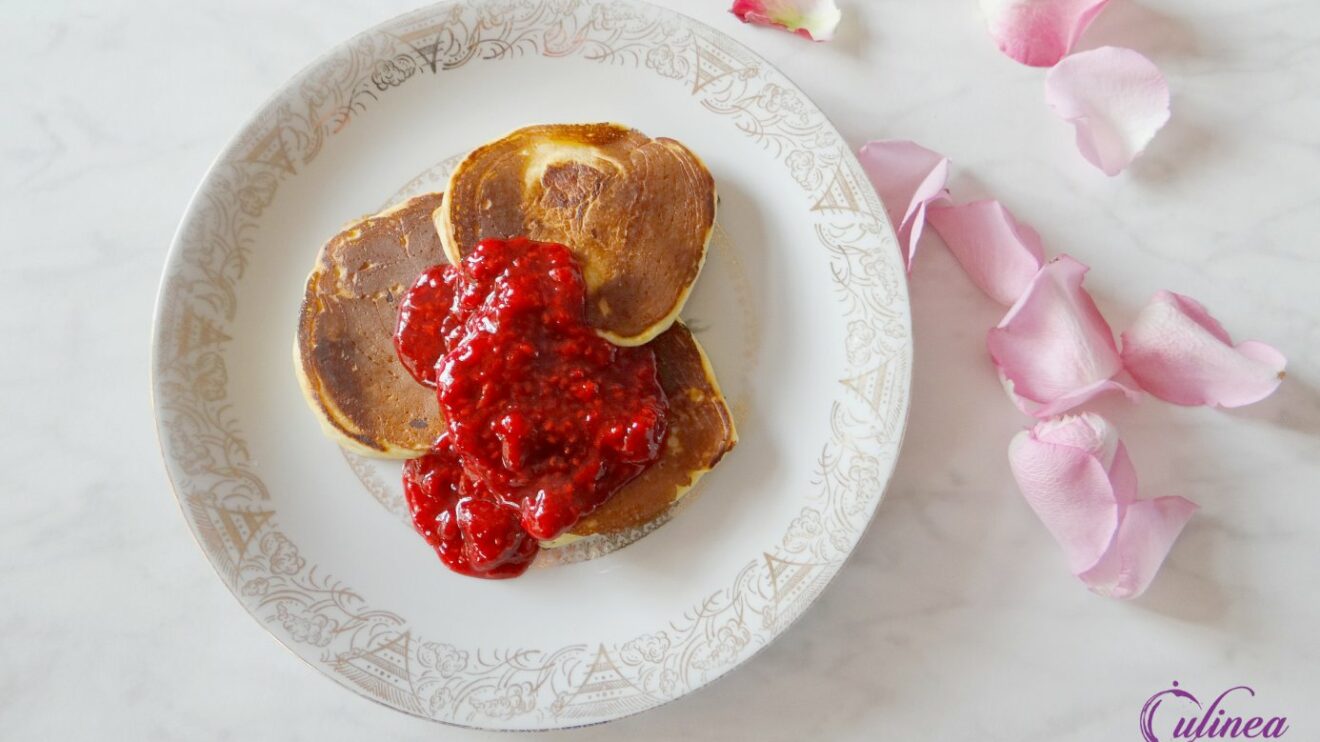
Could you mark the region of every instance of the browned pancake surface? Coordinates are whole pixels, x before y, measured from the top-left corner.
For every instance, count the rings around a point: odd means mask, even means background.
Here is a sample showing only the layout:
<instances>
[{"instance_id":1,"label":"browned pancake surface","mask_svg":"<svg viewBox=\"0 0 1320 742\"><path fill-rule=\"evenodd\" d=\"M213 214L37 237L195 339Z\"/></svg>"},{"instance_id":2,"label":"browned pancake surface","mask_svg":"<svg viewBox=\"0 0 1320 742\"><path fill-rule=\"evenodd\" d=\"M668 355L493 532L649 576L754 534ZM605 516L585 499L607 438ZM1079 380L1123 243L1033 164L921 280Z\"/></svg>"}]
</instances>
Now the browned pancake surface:
<instances>
[{"instance_id":1,"label":"browned pancake surface","mask_svg":"<svg viewBox=\"0 0 1320 742\"><path fill-rule=\"evenodd\" d=\"M669 401L669 438L662 458L575 526L571 532L579 536L613 532L643 525L659 515L706 471L714 467L736 442L734 423L713 374L696 340L681 322L677 322L647 345L655 351L660 381Z\"/></svg>"},{"instance_id":2,"label":"browned pancake surface","mask_svg":"<svg viewBox=\"0 0 1320 742\"><path fill-rule=\"evenodd\" d=\"M392 341L397 299L421 271L445 259L429 215L439 204L440 194L427 194L349 226L324 246L308 281L300 321L296 349L305 391L319 416L341 440L368 453L401 457L421 455L444 428L433 391L417 383L397 360ZM704 354L686 326L677 321L647 345L655 351L659 378L670 404L668 441L662 457L571 531L580 536L619 531L645 524L663 512L737 443L734 423Z\"/></svg>"},{"instance_id":3,"label":"browned pancake surface","mask_svg":"<svg viewBox=\"0 0 1320 742\"><path fill-rule=\"evenodd\" d=\"M474 150L453 172L445 202L436 220L451 262L456 262L482 239L522 236L566 244L581 263L589 289L588 322L613 342L628 345L642 344L666 329L678 313L700 271L715 216L716 200L714 179L699 158L674 139L652 139L638 131L615 124L529 126Z\"/></svg>"},{"instance_id":4,"label":"browned pancake surface","mask_svg":"<svg viewBox=\"0 0 1320 742\"><path fill-rule=\"evenodd\" d=\"M430 215L441 204L442 194L434 193L415 197L394 208L352 224L324 245L307 283L301 311L296 347L304 387L310 402L329 427L365 452L398 457L420 456L444 428L433 391L417 383L397 359L392 339L400 296L424 269L445 260Z\"/></svg>"}]
</instances>

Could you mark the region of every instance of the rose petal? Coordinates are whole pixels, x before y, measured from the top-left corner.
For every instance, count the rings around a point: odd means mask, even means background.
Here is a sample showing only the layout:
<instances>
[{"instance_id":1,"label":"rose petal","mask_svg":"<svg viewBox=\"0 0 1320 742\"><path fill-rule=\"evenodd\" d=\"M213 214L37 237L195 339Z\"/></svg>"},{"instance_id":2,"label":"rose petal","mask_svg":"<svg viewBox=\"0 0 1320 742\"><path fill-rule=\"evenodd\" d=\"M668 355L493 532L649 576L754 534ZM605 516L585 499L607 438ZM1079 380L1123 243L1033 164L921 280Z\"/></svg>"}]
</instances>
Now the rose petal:
<instances>
[{"instance_id":1,"label":"rose petal","mask_svg":"<svg viewBox=\"0 0 1320 742\"><path fill-rule=\"evenodd\" d=\"M1095 413L1083 413L1078 415L1066 415L1038 422L1031 430L1033 437L1044 443L1080 449L1099 460L1107 474L1118 460L1120 441L1116 428L1106 419Z\"/></svg>"},{"instance_id":2,"label":"rose petal","mask_svg":"<svg viewBox=\"0 0 1320 742\"><path fill-rule=\"evenodd\" d=\"M1085 414L1040 424L1015 436L1009 447L1010 468L1024 498L1063 549L1073 572L1081 573L1095 566L1108 547L1118 526L1119 506L1107 471L1098 450L1069 445L1058 432L1052 432L1048 426L1085 430L1101 438L1105 445L1121 446L1112 427L1099 415Z\"/></svg>"},{"instance_id":3,"label":"rose petal","mask_svg":"<svg viewBox=\"0 0 1320 742\"><path fill-rule=\"evenodd\" d=\"M745 23L780 27L812 40L825 41L831 40L843 14L833 0L735 0L730 11Z\"/></svg>"},{"instance_id":4,"label":"rose petal","mask_svg":"<svg viewBox=\"0 0 1320 742\"><path fill-rule=\"evenodd\" d=\"M1198 508L1193 502L1179 496L1169 496L1146 500L1138 500L1124 506L1113 541L1099 562L1093 567L1078 575L1094 592L1109 597L1123 599L1136 598L1147 589L1184 527Z\"/></svg>"},{"instance_id":5,"label":"rose petal","mask_svg":"<svg viewBox=\"0 0 1320 742\"><path fill-rule=\"evenodd\" d=\"M1134 467L1127 452L1126 447L1119 441L1116 445L1112 462L1109 468L1109 477L1116 501L1122 506L1137 501L1137 482Z\"/></svg>"},{"instance_id":6,"label":"rose petal","mask_svg":"<svg viewBox=\"0 0 1320 742\"><path fill-rule=\"evenodd\" d=\"M1000 50L1010 57L1026 65L1045 67L1053 66L1067 55L1086 28L1104 8L1110 0L981 0L981 8L986 16L990 32Z\"/></svg>"},{"instance_id":7,"label":"rose petal","mask_svg":"<svg viewBox=\"0 0 1320 742\"><path fill-rule=\"evenodd\" d=\"M1181 497L1164 497L1151 500L1138 500L1135 471L1114 427L1099 415L1089 413L1044 421L1014 437L1009 448L1009 466L1025 499L1062 548L1074 573L1096 593L1119 599L1139 596L1149 585L1187 521L1196 510L1196 505Z\"/></svg>"},{"instance_id":8,"label":"rose petal","mask_svg":"<svg viewBox=\"0 0 1320 742\"><path fill-rule=\"evenodd\" d=\"M1281 384L1287 359L1274 347L1255 341L1245 341L1234 346L1229 335L1200 303L1189 297L1161 290L1143 308L1134 322L1122 335L1122 359L1128 371L1142 388L1162 400L1181 405L1213 405L1235 407L1253 403L1270 395Z\"/></svg>"},{"instance_id":9,"label":"rose petal","mask_svg":"<svg viewBox=\"0 0 1320 742\"><path fill-rule=\"evenodd\" d=\"M1149 59L1130 49L1103 47L1067 56L1048 72L1045 82L1045 98L1052 111L1075 126L1077 146L1087 160L1110 176L1118 174L1140 154L1170 117L1170 95L1167 82L1159 70Z\"/></svg>"},{"instance_id":10,"label":"rose petal","mask_svg":"<svg viewBox=\"0 0 1320 742\"><path fill-rule=\"evenodd\" d=\"M1000 382L1013 404L1024 414L1039 419L1044 419L1062 414L1081 406L1098 396L1111 392L1120 392L1133 401L1139 400L1139 393L1125 385L1112 379L1107 379L1095 382L1063 394L1048 403L1043 403L1024 397L1016 392L1014 383L1005 374L1001 368L999 374Z\"/></svg>"},{"instance_id":11,"label":"rose petal","mask_svg":"<svg viewBox=\"0 0 1320 742\"><path fill-rule=\"evenodd\" d=\"M961 205L932 205L927 212L927 218L973 282L992 299L1004 305L1012 305L1025 290L1044 262L1044 255L1040 237L1029 225L1021 224L998 201L984 200Z\"/></svg>"},{"instance_id":12,"label":"rose petal","mask_svg":"<svg viewBox=\"0 0 1320 742\"><path fill-rule=\"evenodd\" d=\"M894 140L868 141L859 151L859 160L885 206L910 270L924 225L928 205L947 196L946 186L950 161L943 156L909 141Z\"/></svg>"},{"instance_id":13,"label":"rose petal","mask_svg":"<svg viewBox=\"0 0 1320 742\"><path fill-rule=\"evenodd\" d=\"M997 326L987 334L987 347L1010 395L1022 411L1037 417L1047 417L1067 411L1106 391L1122 391L1133 397L1134 392L1111 378L1121 370L1121 362L1111 330L1088 293L1082 287L1083 279L1089 268L1064 254L1043 266Z\"/></svg>"}]
</instances>

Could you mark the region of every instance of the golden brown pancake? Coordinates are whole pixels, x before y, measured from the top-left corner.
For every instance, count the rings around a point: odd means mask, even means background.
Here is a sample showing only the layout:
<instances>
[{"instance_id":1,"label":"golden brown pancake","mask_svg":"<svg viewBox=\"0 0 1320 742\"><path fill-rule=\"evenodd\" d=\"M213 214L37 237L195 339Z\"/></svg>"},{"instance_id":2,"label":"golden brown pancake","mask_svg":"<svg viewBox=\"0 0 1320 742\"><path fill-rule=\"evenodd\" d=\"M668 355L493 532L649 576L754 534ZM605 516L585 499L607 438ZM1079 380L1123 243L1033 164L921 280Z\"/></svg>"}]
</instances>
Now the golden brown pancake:
<instances>
[{"instance_id":1,"label":"golden brown pancake","mask_svg":"<svg viewBox=\"0 0 1320 742\"><path fill-rule=\"evenodd\" d=\"M642 525L652 520L683 495L737 443L737 436L733 421L710 365L697 341L682 322L677 322L647 345L655 351L660 381L669 401L669 426L666 447L661 458L574 527L570 534L580 536L614 532Z\"/></svg>"},{"instance_id":2,"label":"golden brown pancake","mask_svg":"<svg viewBox=\"0 0 1320 742\"><path fill-rule=\"evenodd\" d=\"M445 259L430 217L443 198L434 192L410 199L392 208L349 225L323 246L307 282L294 351L297 372L305 395L327 432L342 445L366 455L406 459L423 454L444 428L434 391L418 384L398 360L392 338L397 314L396 301L423 270Z\"/></svg>"},{"instance_id":3,"label":"golden brown pancake","mask_svg":"<svg viewBox=\"0 0 1320 742\"><path fill-rule=\"evenodd\" d=\"M329 436L351 450L376 457L409 458L422 455L443 428L434 391L417 383L397 359L392 340L398 298L425 269L445 259L430 218L441 194L427 194L355 223L326 243L308 280L295 347L295 363L305 395ZM682 322L676 322L649 343L656 355L659 378L670 404L668 438L662 457L551 546L561 545L581 536L619 531L646 524L684 494L737 443L735 427L712 368L694 337Z\"/></svg>"},{"instance_id":4,"label":"golden brown pancake","mask_svg":"<svg viewBox=\"0 0 1320 742\"><path fill-rule=\"evenodd\" d=\"M588 321L605 338L619 345L642 345L666 330L677 317L702 267L714 222L717 199L713 178L701 160L677 140L650 137L616 123L528 126L474 150L454 169L443 204L434 217L448 257L455 264L482 239L522 236L568 245L580 262L589 291Z\"/></svg>"}]
</instances>

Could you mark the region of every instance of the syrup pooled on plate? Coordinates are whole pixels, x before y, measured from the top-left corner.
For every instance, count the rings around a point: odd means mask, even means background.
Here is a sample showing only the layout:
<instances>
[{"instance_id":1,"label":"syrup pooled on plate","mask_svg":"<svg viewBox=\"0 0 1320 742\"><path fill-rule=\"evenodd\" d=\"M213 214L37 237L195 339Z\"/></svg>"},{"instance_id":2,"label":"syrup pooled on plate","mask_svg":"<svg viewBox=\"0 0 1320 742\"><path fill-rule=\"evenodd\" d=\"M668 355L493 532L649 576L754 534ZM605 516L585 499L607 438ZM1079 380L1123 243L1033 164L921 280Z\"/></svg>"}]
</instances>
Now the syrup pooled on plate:
<instances>
[{"instance_id":1,"label":"syrup pooled on plate","mask_svg":"<svg viewBox=\"0 0 1320 742\"><path fill-rule=\"evenodd\" d=\"M647 347L623 348L600 338L586 322L584 277L564 245L519 239L481 241L459 267L439 266L425 270L401 301L394 343L401 361L420 383L435 387L447 429L429 454L404 465L404 485L415 524L452 570L476 576L498 578L518 576L532 562L541 542L562 535L660 457L667 431L668 402L658 380L655 354Z\"/></svg>"}]
</instances>

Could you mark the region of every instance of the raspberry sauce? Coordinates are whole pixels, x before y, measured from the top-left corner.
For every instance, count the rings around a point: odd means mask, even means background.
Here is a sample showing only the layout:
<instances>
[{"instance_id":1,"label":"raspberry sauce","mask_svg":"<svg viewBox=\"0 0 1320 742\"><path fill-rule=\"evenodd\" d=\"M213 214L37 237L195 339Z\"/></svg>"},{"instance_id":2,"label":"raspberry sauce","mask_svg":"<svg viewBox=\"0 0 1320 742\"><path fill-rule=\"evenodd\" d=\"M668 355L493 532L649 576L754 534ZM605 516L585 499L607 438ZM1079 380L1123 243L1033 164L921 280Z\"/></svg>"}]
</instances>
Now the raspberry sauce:
<instances>
[{"instance_id":1,"label":"raspberry sauce","mask_svg":"<svg viewBox=\"0 0 1320 742\"><path fill-rule=\"evenodd\" d=\"M562 535L660 457L667 432L668 403L658 381L655 356L649 348L620 348L599 337L585 322L585 281L571 253L562 245L519 239L482 241L463 261L461 269L440 265L424 272L401 301L394 343L402 363L420 383L434 387L448 428L428 455L404 465L404 486L416 526L451 570L491 579L516 576L526 569L542 542Z\"/></svg>"}]
</instances>

